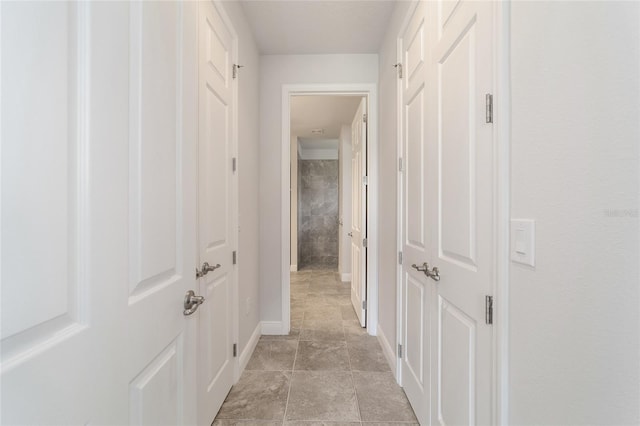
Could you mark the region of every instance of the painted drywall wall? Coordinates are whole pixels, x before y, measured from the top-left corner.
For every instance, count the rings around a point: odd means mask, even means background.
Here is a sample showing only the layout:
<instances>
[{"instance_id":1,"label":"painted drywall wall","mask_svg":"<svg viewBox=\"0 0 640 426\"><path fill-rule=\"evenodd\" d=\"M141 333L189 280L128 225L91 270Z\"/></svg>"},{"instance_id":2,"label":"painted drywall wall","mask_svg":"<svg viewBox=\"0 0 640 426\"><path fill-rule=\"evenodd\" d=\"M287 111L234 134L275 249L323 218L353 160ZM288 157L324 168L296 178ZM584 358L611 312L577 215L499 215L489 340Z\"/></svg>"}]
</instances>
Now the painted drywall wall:
<instances>
[{"instance_id":1,"label":"painted drywall wall","mask_svg":"<svg viewBox=\"0 0 640 426\"><path fill-rule=\"evenodd\" d=\"M281 252L281 204L282 100L282 84L322 84L377 83L378 72L378 58L376 54L354 54L352 55L268 55L260 57L260 184L259 199L260 221L260 302L261 320L266 321L282 321L281 305L281 269L282 265Z\"/></svg>"},{"instance_id":2,"label":"painted drywall wall","mask_svg":"<svg viewBox=\"0 0 640 426\"><path fill-rule=\"evenodd\" d=\"M290 189L291 198L290 211L290 263L292 271L298 271L298 265L299 252L298 245L298 161L294 161L298 158L298 137L295 135L291 135L290 141L291 149L290 158L295 160L290 162Z\"/></svg>"},{"instance_id":3,"label":"painted drywall wall","mask_svg":"<svg viewBox=\"0 0 640 426\"><path fill-rule=\"evenodd\" d=\"M508 425L640 424L639 325L639 217L640 65L640 3L632 2L511 2L511 64L512 78L511 217L536 219L536 268L510 264L510 413Z\"/></svg>"},{"instance_id":4,"label":"painted drywall wall","mask_svg":"<svg viewBox=\"0 0 640 426\"><path fill-rule=\"evenodd\" d=\"M412 2L400 1L396 5L385 36L379 52L379 100L380 128L379 161L379 262L379 324L380 336L386 338L390 348L395 348L396 344L397 286L397 181L398 177L397 164L397 86L398 78L393 64L397 63L397 41L398 35Z\"/></svg>"},{"instance_id":5,"label":"painted drywall wall","mask_svg":"<svg viewBox=\"0 0 640 426\"><path fill-rule=\"evenodd\" d=\"M342 224L339 227L339 262L338 269L342 280L348 281L351 273L351 237L347 234L351 232L352 192L352 171L351 152L352 148L351 139L351 125L342 125L339 138L339 218Z\"/></svg>"},{"instance_id":6,"label":"painted drywall wall","mask_svg":"<svg viewBox=\"0 0 640 426\"><path fill-rule=\"evenodd\" d=\"M259 322L259 249L257 243L259 236L258 174L259 162L258 150L259 90L259 54L252 34L239 3L235 2L221 2L238 36L239 63L244 65L239 74L238 81L238 153L239 215L238 268L239 317L239 354L243 351Z\"/></svg>"}]
</instances>

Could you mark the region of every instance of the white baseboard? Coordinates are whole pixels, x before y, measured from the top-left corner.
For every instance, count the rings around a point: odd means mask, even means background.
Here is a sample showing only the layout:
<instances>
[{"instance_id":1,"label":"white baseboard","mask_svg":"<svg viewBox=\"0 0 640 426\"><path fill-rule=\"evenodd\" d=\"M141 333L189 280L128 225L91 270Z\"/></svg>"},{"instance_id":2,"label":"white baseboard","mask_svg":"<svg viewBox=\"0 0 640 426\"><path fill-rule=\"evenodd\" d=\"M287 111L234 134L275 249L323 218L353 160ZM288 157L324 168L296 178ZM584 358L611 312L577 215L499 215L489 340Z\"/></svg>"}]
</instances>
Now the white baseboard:
<instances>
[{"instance_id":1,"label":"white baseboard","mask_svg":"<svg viewBox=\"0 0 640 426\"><path fill-rule=\"evenodd\" d=\"M282 321L261 321L261 335L282 335Z\"/></svg>"},{"instance_id":2,"label":"white baseboard","mask_svg":"<svg viewBox=\"0 0 640 426\"><path fill-rule=\"evenodd\" d=\"M297 264L293 264L291 265L290 266L290 271L292 272L296 272L298 269Z\"/></svg>"},{"instance_id":3,"label":"white baseboard","mask_svg":"<svg viewBox=\"0 0 640 426\"><path fill-rule=\"evenodd\" d=\"M241 375L249 361L251 357L260 338L262 329L262 323L258 322L249 340L240 354L239 359L239 375Z\"/></svg>"},{"instance_id":4,"label":"white baseboard","mask_svg":"<svg viewBox=\"0 0 640 426\"><path fill-rule=\"evenodd\" d=\"M377 337L381 345L386 358L395 377L397 374L397 362L396 353L393 349L393 347L388 340L381 327L378 324L377 331Z\"/></svg>"},{"instance_id":5,"label":"white baseboard","mask_svg":"<svg viewBox=\"0 0 640 426\"><path fill-rule=\"evenodd\" d=\"M351 281L351 273L341 273L341 280L342 282L346 282Z\"/></svg>"}]
</instances>

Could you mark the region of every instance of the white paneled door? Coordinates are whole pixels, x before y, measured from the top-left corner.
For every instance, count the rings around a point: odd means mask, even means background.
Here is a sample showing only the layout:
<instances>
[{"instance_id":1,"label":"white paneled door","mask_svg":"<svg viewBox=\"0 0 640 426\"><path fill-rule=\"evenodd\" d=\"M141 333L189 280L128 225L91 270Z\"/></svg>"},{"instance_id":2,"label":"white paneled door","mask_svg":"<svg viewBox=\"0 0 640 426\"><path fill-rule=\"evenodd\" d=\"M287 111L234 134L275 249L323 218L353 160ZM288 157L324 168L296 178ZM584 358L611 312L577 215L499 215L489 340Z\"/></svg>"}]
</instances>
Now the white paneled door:
<instances>
[{"instance_id":1,"label":"white paneled door","mask_svg":"<svg viewBox=\"0 0 640 426\"><path fill-rule=\"evenodd\" d=\"M187 2L2 2L1 7L2 71L2 377L1 424L195 424L195 318L183 316L184 293L196 286L193 270L195 259L196 176L194 171L196 126L195 55L195 6Z\"/></svg>"},{"instance_id":2,"label":"white paneled door","mask_svg":"<svg viewBox=\"0 0 640 426\"><path fill-rule=\"evenodd\" d=\"M438 268L441 279L437 282L432 315L433 360L435 385L432 403L432 423L437 424L487 425L492 423L492 326L486 323L485 299L491 294L494 275L494 221L494 159L492 118L488 116L486 94L493 94L493 6L491 2L470 2L440 1L431 7L433 45L429 78L438 94L429 110L428 135L433 154L427 158L429 198L438 202L426 204L428 226L437 233L431 241L432 266Z\"/></svg>"},{"instance_id":3,"label":"white paneled door","mask_svg":"<svg viewBox=\"0 0 640 426\"><path fill-rule=\"evenodd\" d=\"M352 202L351 253L352 265L351 300L361 326L366 328L366 304L367 284L366 267L367 257L366 253L367 219L367 186L365 181L367 174L367 99L363 97L361 101L352 123L352 151L351 155L352 167Z\"/></svg>"},{"instance_id":4,"label":"white paneled door","mask_svg":"<svg viewBox=\"0 0 640 426\"><path fill-rule=\"evenodd\" d=\"M233 68L236 41L232 28L226 23L214 2L207 1L199 3L198 25L199 67L198 72L199 124L198 147L198 244L199 269L203 275L199 280L199 292L206 299L199 312L198 379L198 424L211 424L233 383L238 361L234 356L234 345L237 327L236 318L237 295L235 258L236 236L235 228L236 204L236 178L233 167L235 153L234 102L235 98Z\"/></svg>"},{"instance_id":5,"label":"white paneled door","mask_svg":"<svg viewBox=\"0 0 640 426\"><path fill-rule=\"evenodd\" d=\"M426 208L432 198L428 192L426 162L429 154L426 136L426 112L428 96L432 95L432 89L427 83L427 30L425 20L425 4L420 2L400 38L403 77L401 81L402 117L402 218L402 242L403 262L401 283L402 289L402 333L400 340L402 347L402 384L421 424L429 424L431 375L430 366L430 316L432 299L433 283L424 273L424 263L429 259L433 234L426 221Z\"/></svg>"}]
</instances>

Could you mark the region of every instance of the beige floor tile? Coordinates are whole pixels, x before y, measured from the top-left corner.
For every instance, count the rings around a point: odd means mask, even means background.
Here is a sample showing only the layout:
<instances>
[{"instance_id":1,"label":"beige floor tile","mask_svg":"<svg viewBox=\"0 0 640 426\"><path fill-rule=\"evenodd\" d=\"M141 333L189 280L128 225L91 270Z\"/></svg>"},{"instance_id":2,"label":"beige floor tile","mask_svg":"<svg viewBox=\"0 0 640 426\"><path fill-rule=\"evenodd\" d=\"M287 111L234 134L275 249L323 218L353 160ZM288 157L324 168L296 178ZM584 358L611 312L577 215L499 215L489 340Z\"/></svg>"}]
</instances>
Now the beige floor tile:
<instances>
[{"instance_id":1,"label":"beige floor tile","mask_svg":"<svg viewBox=\"0 0 640 426\"><path fill-rule=\"evenodd\" d=\"M351 302L348 305L340 306L342 318L343 320L356 321L357 321L357 317Z\"/></svg>"},{"instance_id":2,"label":"beige floor tile","mask_svg":"<svg viewBox=\"0 0 640 426\"><path fill-rule=\"evenodd\" d=\"M347 346L352 371L368 371L383 372L390 371L390 367L379 342L375 336L365 336L359 339L348 339Z\"/></svg>"},{"instance_id":3,"label":"beige floor tile","mask_svg":"<svg viewBox=\"0 0 640 426\"><path fill-rule=\"evenodd\" d=\"M212 426L278 426L282 425L282 422L276 421L277 422L271 421L249 420L243 420L221 419L216 419L212 424Z\"/></svg>"},{"instance_id":4,"label":"beige floor tile","mask_svg":"<svg viewBox=\"0 0 640 426\"><path fill-rule=\"evenodd\" d=\"M366 329L361 326L359 321L356 316L356 319L344 321L343 322L344 329L346 338L351 339L365 337L370 337Z\"/></svg>"},{"instance_id":5,"label":"beige floor tile","mask_svg":"<svg viewBox=\"0 0 640 426\"><path fill-rule=\"evenodd\" d=\"M304 341L300 340L294 368L295 371L304 370L327 371L349 371L349 358L345 341Z\"/></svg>"},{"instance_id":6,"label":"beige floor tile","mask_svg":"<svg viewBox=\"0 0 640 426\"><path fill-rule=\"evenodd\" d=\"M301 420L355 422L360 422L359 414L351 373L347 372L300 372L296 371L293 374L289 399L286 416L286 420Z\"/></svg>"},{"instance_id":7,"label":"beige floor tile","mask_svg":"<svg viewBox=\"0 0 640 426\"><path fill-rule=\"evenodd\" d=\"M305 307L304 316L305 319L314 320L324 320L328 321L335 320L341 320L342 318L341 309L337 306L321 305Z\"/></svg>"},{"instance_id":8,"label":"beige floor tile","mask_svg":"<svg viewBox=\"0 0 640 426\"><path fill-rule=\"evenodd\" d=\"M300 336L300 340L338 340L345 341L345 335L341 320L316 320L305 318L303 322Z\"/></svg>"},{"instance_id":9,"label":"beige floor tile","mask_svg":"<svg viewBox=\"0 0 640 426\"><path fill-rule=\"evenodd\" d=\"M246 367L247 370L267 370L272 371L293 370L293 366L298 344L298 340L260 340L257 345Z\"/></svg>"},{"instance_id":10,"label":"beige floor tile","mask_svg":"<svg viewBox=\"0 0 640 426\"><path fill-rule=\"evenodd\" d=\"M404 392L397 384L391 372L354 372L353 373L360 411L363 421L402 422L415 422L417 421Z\"/></svg>"},{"instance_id":11,"label":"beige floor tile","mask_svg":"<svg viewBox=\"0 0 640 426\"><path fill-rule=\"evenodd\" d=\"M238 382L234 385L218 413L217 419L269 420L283 420L291 376L291 372L253 371L245 371Z\"/></svg>"}]
</instances>

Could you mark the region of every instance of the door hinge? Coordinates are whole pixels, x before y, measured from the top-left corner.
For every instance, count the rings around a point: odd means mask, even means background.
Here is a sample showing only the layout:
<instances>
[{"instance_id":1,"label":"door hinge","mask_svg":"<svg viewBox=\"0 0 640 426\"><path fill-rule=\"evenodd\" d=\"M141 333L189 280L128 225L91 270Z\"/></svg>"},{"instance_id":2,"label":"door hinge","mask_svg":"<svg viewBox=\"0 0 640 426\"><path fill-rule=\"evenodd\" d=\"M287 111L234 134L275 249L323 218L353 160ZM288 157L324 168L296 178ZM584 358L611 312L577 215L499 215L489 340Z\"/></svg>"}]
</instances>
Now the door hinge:
<instances>
[{"instance_id":1,"label":"door hinge","mask_svg":"<svg viewBox=\"0 0 640 426\"><path fill-rule=\"evenodd\" d=\"M402 345L400 344L398 344L398 350L397 348L398 354L398 358L402 358L403 353L402 352Z\"/></svg>"},{"instance_id":2,"label":"door hinge","mask_svg":"<svg viewBox=\"0 0 640 426\"><path fill-rule=\"evenodd\" d=\"M368 185L368 176L363 176L363 185Z\"/></svg>"},{"instance_id":3,"label":"door hinge","mask_svg":"<svg viewBox=\"0 0 640 426\"><path fill-rule=\"evenodd\" d=\"M237 357L237 345L235 342L233 345L233 357Z\"/></svg>"},{"instance_id":4,"label":"door hinge","mask_svg":"<svg viewBox=\"0 0 640 426\"><path fill-rule=\"evenodd\" d=\"M399 251L398 254L398 262L401 266L403 262L403 255L402 251Z\"/></svg>"},{"instance_id":5,"label":"door hinge","mask_svg":"<svg viewBox=\"0 0 640 426\"><path fill-rule=\"evenodd\" d=\"M486 296L485 297L485 320L486 324L493 324L493 297L488 295Z\"/></svg>"},{"instance_id":6,"label":"door hinge","mask_svg":"<svg viewBox=\"0 0 640 426\"><path fill-rule=\"evenodd\" d=\"M366 300L363 300L362 303L362 309L365 310L367 309L366 302Z\"/></svg>"},{"instance_id":7,"label":"door hinge","mask_svg":"<svg viewBox=\"0 0 640 426\"><path fill-rule=\"evenodd\" d=\"M366 113L364 114L363 115L363 123L367 123L368 121L368 117Z\"/></svg>"},{"instance_id":8,"label":"door hinge","mask_svg":"<svg viewBox=\"0 0 640 426\"><path fill-rule=\"evenodd\" d=\"M493 123L493 95L491 94L486 94L486 123Z\"/></svg>"},{"instance_id":9,"label":"door hinge","mask_svg":"<svg viewBox=\"0 0 640 426\"><path fill-rule=\"evenodd\" d=\"M393 65L397 70L398 74L398 78L401 79L403 78L403 68L402 63L397 63Z\"/></svg>"},{"instance_id":10,"label":"door hinge","mask_svg":"<svg viewBox=\"0 0 640 426\"><path fill-rule=\"evenodd\" d=\"M404 159L400 158L398 160L398 169L401 173L403 170L403 160Z\"/></svg>"},{"instance_id":11,"label":"door hinge","mask_svg":"<svg viewBox=\"0 0 640 426\"><path fill-rule=\"evenodd\" d=\"M245 67L244 66L236 64L233 64L232 71L232 78L235 79L237 78L239 69L243 67Z\"/></svg>"},{"instance_id":12,"label":"door hinge","mask_svg":"<svg viewBox=\"0 0 640 426\"><path fill-rule=\"evenodd\" d=\"M232 171L235 172L237 168L237 161L236 157L233 157L232 160Z\"/></svg>"},{"instance_id":13,"label":"door hinge","mask_svg":"<svg viewBox=\"0 0 640 426\"><path fill-rule=\"evenodd\" d=\"M232 263L234 266L237 262L237 253L238 252L234 251L232 253Z\"/></svg>"},{"instance_id":14,"label":"door hinge","mask_svg":"<svg viewBox=\"0 0 640 426\"><path fill-rule=\"evenodd\" d=\"M367 239L368 238L364 238L362 242L363 247L367 247L368 242Z\"/></svg>"}]
</instances>

